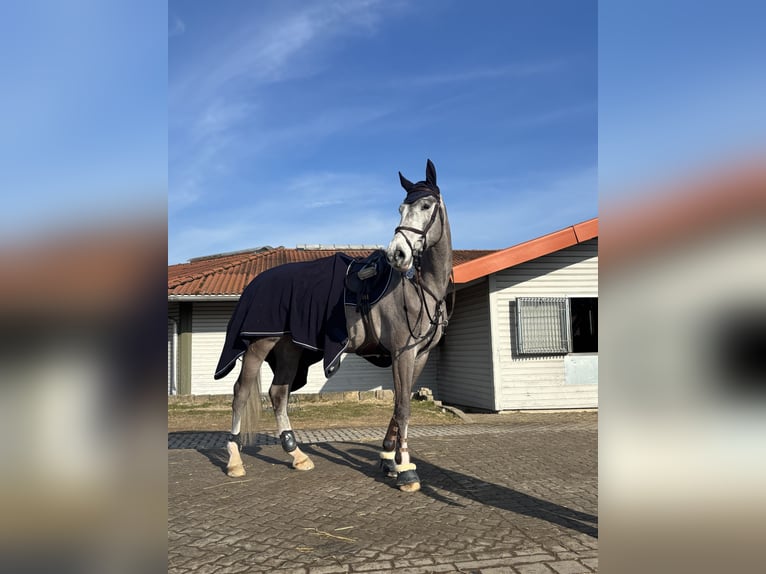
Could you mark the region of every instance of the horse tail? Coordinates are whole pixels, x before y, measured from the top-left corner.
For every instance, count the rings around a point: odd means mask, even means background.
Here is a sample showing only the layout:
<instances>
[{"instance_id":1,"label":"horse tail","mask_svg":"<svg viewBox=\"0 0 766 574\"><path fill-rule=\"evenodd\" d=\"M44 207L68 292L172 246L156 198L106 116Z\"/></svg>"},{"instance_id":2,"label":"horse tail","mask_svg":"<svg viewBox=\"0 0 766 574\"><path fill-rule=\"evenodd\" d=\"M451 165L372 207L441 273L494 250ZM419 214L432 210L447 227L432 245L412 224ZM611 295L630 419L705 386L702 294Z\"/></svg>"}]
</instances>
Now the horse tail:
<instances>
[{"instance_id":1,"label":"horse tail","mask_svg":"<svg viewBox=\"0 0 766 574\"><path fill-rule=\"evenodd\" d=\"M243 446L251 446L255 444L257 432L262 414L262 404L261 383L260 368L253 384L249 397L242 410L241 417L241 432L240 436Z\"/></svg>"}]
</instances>

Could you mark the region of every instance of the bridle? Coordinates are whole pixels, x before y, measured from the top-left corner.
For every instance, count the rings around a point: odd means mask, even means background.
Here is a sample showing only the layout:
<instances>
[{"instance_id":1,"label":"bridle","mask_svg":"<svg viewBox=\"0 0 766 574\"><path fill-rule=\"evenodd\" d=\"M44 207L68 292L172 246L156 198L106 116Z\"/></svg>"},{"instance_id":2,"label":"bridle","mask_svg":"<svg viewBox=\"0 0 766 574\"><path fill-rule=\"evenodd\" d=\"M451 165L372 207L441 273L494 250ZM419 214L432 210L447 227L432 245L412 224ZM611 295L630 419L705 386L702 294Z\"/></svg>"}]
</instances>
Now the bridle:
<instances>
[{"instance_id":1,"label":"bridle","mask_svg":"<svg viewBox=\"0 0 766 574\"><path fill-rule=\"evenodd\" d=\"M422 282L421 269L421 255L428 249L427 240L427 235L434 223L438 214L441 226L441 233L435 244L440 241L444 233L444 217L441 209L442 205L440 195L432 194L436 201L431 217L422 230L408 226L398 226L395 230L394 235L400 233L413 254L413 267L414 273L405 272L401 273L407 280L402 287L402 300L406 321L410 335L417 340L429 338L428 343L419 349L417 356L430 347L431 342L435 338L438 327L446 328L454 310L455 296L453 271L450 270L448 287L451 291L451 304L448 315L444 318L441 306L442 300L436 295ZM404 286L408 282L412 283L415 288L420 305L415 323L416 327L421 321L424 313L428 317L429 325L425 333L421 330L416 334L412 326ZM422 237L422 249L417 252L407 236L402 231L413 233ZM435 304L435 313L431 315L426 299L426 295L430 296Z\"/></svg>"},{"instance_id":2,"label":"bridle","mask_svg":"<svg viewBox=\"0 0 766 574\"><path fill-rule=\"evenodd\" d=\"M436 204L429 220L423 229L419 229L407 226L398 226L395 230L394 235L400 233L410 249L413 255L413 264L416 268L419 267L420 254L427 249L427 235L434 223L438 214L443 235L443 217L441 207L441 198L437 195L432 195L436 200ZM401 231L407 231L422 236L423 245L420 251L416 252L414 246L406 235ZM440 237L436 244L442 238Z\"/></svg>"}]
</instances>

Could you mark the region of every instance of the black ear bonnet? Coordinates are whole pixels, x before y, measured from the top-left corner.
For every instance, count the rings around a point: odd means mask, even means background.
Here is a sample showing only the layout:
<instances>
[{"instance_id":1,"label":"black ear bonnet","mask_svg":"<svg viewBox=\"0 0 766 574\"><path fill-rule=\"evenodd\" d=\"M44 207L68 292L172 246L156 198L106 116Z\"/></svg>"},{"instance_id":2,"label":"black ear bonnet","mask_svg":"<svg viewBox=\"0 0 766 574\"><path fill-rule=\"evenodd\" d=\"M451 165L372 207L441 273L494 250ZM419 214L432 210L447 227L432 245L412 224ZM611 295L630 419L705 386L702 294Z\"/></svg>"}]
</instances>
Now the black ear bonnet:
<instances>
[{"instance_id":1,"label":"black ear bonnet","mask_svg":"<svg viewBox=\"0 0 766 574\"><path fill-rule=\"evenodd\" d=\"M440 199L440 190L436 182L436 173L434 165L429 158L426 168L426 180L415 183L409 181L400 172L399 175L402 187L407 191L407 195L403 203L411 204L424 197L431 196Z\"/></svg>"}]
</instances>

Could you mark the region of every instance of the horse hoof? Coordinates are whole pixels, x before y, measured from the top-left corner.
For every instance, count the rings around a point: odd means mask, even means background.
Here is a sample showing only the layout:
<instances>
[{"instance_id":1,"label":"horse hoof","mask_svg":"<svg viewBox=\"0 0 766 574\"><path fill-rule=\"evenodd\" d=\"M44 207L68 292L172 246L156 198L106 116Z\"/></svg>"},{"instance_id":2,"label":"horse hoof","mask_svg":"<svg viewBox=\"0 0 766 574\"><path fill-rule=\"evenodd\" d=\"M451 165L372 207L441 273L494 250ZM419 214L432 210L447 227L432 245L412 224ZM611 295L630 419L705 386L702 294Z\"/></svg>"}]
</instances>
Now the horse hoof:
<instances>
[{"instance_id":1,"label":"horse hoof","mask_svg":"<svg viewBox=\"0 0 766 574\"><path fill-rule=\"evenodd\" d=\"M397 472L397 481L396 485L404 492L415 492L420 490L420 480L416 470L416 465L411 463L398 465L396 468Z\"/></svg>"},{"instance_id":2,"label":"horse hoof","mask_svg":"<svg viewBox=\"0 0 766 574\"><path fill-rule=\"evenodd\" d=\"M419 491L421 487L420 482L414 482L414 483L399 485L399 489L404 492L415 492Z\"/></svg>"},{"instance_id":3,"label":"horse hoof","mask_svg":"<svg viewBox=\"0 0 766 574\"><path fill-rule=\"evenodd\" d=\"M310 470L314 468L314 464L312 460L308 457L299 461L293 461L292 467L297 470L306 471Z\"/></svg>"},{"instance_id":4,"label":"horse hoof","mask_svg":"<svg viewBox=\"0 0 766 574\"><path fill-rule=\"evenodd\" d=\"M227 475L232 478L236 478L240 477L245 476L246 472L242 464L227 468Z\"/></svg>"}]
</instances>

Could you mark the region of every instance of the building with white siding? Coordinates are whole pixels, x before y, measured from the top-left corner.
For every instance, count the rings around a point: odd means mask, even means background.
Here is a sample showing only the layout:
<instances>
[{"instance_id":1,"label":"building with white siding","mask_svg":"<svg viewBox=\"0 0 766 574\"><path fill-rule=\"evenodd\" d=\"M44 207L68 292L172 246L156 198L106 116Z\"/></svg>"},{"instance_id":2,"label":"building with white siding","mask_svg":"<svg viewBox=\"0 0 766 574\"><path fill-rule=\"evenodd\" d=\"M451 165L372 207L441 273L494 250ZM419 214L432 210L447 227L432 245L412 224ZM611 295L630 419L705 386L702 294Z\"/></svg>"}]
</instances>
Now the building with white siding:
<instances>
[{"instance_id":1,"label":"building with white siding","mask_svg":"<svg viewBox=\"0 0 766 574\"><path fill-rule=\"evenodd\" d=\"M493 411L523 409L593 408L597 406L597 383L598 231L597 218L501 251L455 250L456 306L444 339L434 351L414 388L429 387L443 402ZM244 286L261 271L286 262L311 260L342 251L359 258L369 253L370 249L287 249L277 247L202 258L168 268L168 394L230 394L240 368L217 382L213 377L229 319ZM390 369L377 368L356 355L345 355L340 370L328 380L324 376L321 362L309 368L308 384L298 393L309 393L393 389ZM271 369L264 363L261 373L262 381L271 381Z\"/></svg>"},{"instance_id":2,"label":"building with white siding","mask_svg":"<svg viewBox=\"0 0 766 574\"><path fill-rule=\"evenodd\" d=\"M170 266L168 272L168 394L231 394L240 369L236 367L225 377L219 380L212 379L224 343L227 325L242 290L258 273L280 264L317 259L342 251L354 257L362 257L371 254L372 248L327 248L307 247L294 249L278 248L266 248L215 256L197 258L185 264ZM393 383L390 369L378 368L356 355L348 354L342 357L341 368L329 379L325 378L321 361L309 368L307 385L297 393L319 393L352 391L393 390ZM419 379L420 385L435 388L439 349L435 349L431 354L427 365ZM455 260L460 262L492 253L485 250L459 250L455 252ZM269 382L273 376L269 366L264 362L261 371L261 380Z\"/></svg>"},{"instance_id":3,"label":"building with white siding","mask_svg":"<svg viewBox=\"0 0 766 574\"><path fill-rule=\"evenodd\" d=\"M444 402L493 411L541 409L594 408L598 406L598 351L597 347L598 277L598 222L594 219L455 267L457 287L456 308L441 349L437 371L439 398Z\"/></svg>"}]
</instances>

